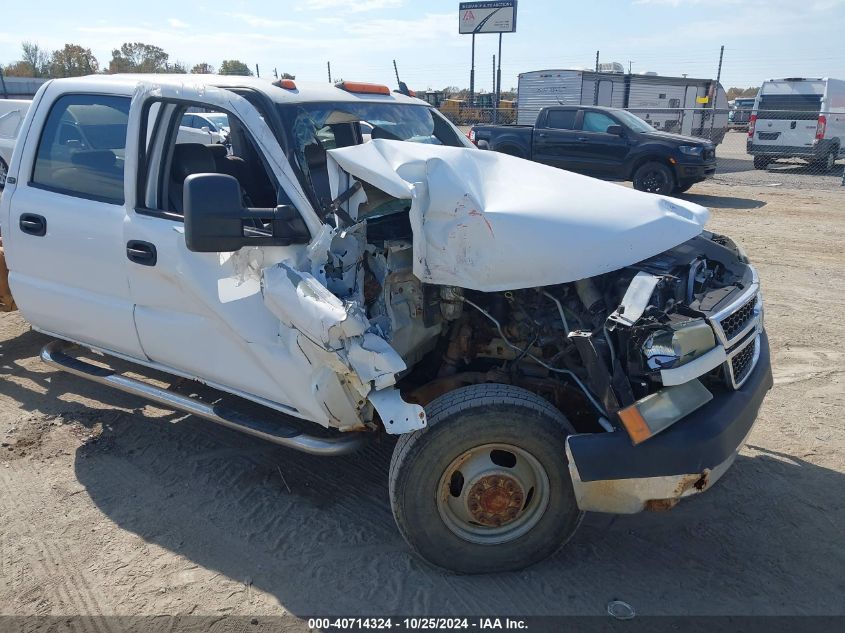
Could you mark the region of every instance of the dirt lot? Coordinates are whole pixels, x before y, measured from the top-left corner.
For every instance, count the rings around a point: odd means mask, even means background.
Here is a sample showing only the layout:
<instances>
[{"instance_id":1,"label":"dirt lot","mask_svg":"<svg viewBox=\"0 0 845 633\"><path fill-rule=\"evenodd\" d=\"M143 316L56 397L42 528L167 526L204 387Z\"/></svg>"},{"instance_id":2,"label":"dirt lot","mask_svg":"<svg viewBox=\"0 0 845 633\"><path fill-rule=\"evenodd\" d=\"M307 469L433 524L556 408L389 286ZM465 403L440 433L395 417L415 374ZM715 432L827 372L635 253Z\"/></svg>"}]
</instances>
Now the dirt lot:
<instances>
[{"instance_id":1,"label":"dirt lot","mask_svg":"<svg viewBox=\"0 0 845 633\"><path fill-rule=\"evenodd\" d=\"M714 209L711 227L737 238L761 270L776 380L747 446L729 474L709 493L684 502L671 512L620 517L591 515L568 547L548 561L520 573L464 578L433 570L413 557L394 527L387 500L387 469L392 443L388 440L355 457L332 459L308 457L145 404L140 400L46 369L36 357L47 338L32 331L18 314L0 315L0 614L292 614L299 616L337 614L603 614L609 599L625 599L641 614L845 614L845 454L843 341L845 337L845 192L747 188L711 184L694 187L689 198Z\"/></svg>"}]
</instances>

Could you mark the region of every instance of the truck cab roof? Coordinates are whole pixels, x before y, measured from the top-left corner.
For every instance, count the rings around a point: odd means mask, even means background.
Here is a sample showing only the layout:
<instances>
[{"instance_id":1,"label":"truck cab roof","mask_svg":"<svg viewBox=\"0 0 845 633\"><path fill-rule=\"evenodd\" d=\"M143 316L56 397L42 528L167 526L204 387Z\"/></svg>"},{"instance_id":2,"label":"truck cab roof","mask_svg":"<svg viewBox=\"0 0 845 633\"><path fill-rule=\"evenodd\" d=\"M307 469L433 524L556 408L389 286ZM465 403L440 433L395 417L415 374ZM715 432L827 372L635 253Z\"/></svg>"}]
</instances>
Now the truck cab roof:
<instances>
[{"instance_id":1,"label":"truck cab roof","mask_svg":"<svg viewBox=\"0 0 845 633\"><path fill-rule=\"evenodd\" d=\"M295 81L295 89L285 89L266 79L245 76L184 74L116 74L114 75L90 75L81 77L58 79L46 83L60 82L67 91L90 92L106 91L112 94L132 95L139 83L151 83L174 86L186 84L195 85L207 85L222 88L248 88L262 93L276 103L351 102L393 102L399 104L420 105L429 106L425 101L396 92L381 94L358 92L342 89L339 85L320 82Z\"/></svg>"}]
</instances>

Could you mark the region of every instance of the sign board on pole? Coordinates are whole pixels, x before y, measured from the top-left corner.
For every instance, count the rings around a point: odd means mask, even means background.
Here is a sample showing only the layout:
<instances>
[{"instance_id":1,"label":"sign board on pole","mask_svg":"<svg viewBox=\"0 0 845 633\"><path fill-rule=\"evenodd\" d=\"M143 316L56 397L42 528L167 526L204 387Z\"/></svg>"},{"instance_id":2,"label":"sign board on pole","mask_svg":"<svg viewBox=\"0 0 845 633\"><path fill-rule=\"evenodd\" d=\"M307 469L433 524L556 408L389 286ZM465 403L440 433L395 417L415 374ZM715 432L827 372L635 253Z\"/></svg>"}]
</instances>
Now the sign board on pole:
<instances>
[{"instance_id":1,"label":"sign board on pole","mask_svg":"<svg viewBox=\"0 0 845 633\"><path fill-rule=\"evenodd\" d=\"M467 34L498 33L516 32L517 0L495 0L493 1L463 2L459 3L459 34Z\"/></svg>"}]
</instances>

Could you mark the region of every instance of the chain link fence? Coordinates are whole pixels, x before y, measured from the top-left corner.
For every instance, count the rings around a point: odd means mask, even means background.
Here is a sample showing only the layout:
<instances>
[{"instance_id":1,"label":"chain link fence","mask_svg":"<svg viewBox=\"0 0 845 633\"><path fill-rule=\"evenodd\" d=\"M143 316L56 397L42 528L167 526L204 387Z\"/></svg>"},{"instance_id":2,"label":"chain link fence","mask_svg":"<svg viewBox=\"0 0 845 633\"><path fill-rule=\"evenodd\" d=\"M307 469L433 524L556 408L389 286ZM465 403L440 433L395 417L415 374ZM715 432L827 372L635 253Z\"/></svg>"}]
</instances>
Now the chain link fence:
<instances>
[{"instance_id":1,"label":"chain link fence","mask_svg":"<svg viewBox=\"0 0 845 633\"><path fill-rule=\"evenodd\" d=\"M655 130L711 140L716 146L717 166L715 180L724 184L809 189L837 189L845 192L845 112L794 111L762 111L754 115L752 110L699 108L633 108L627 109L652 126ZM486 108L454 105L439 108L444 115L466 132L475 124L513 124L517 119L517 107Z\"/></svg>"}]
</instances>

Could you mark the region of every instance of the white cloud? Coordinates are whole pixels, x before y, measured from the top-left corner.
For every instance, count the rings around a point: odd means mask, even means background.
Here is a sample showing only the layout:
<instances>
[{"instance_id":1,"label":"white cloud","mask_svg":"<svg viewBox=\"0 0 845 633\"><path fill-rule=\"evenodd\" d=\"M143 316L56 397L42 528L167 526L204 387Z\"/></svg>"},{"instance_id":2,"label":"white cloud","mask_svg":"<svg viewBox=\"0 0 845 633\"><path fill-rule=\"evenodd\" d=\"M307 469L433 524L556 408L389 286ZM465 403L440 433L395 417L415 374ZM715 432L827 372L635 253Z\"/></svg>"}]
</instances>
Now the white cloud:
<instances>
[{"instance_id":1,"label":"white cloud","mask_svg":"<svg viewBox=\"0 0 845 633\"><path fill-rule=\"evenodd\" d=\"M185 29L189 27L187 23L175 18L168 18L168 24L173 28L181 29Z\"/></svg>"},{"instance_id":2,"label":"white cloud","mask_svg":"<svg viewBox=\"0 0 845 633\"><path fill-rule=\"evenodd\" d=\"M280 29L282 28L296 30L314 30L310 23L304 21L284 20L280 20L268 18L247 13L226 13L225 15L239 20L256 29Z\"/></svg>"}]
</instances>

